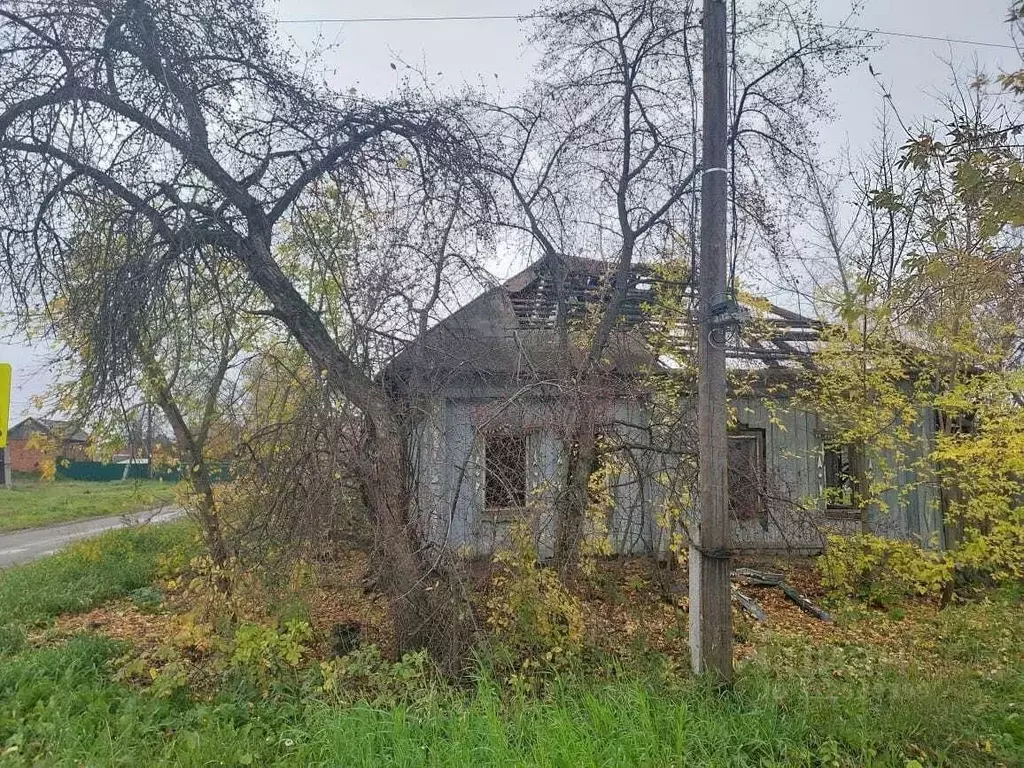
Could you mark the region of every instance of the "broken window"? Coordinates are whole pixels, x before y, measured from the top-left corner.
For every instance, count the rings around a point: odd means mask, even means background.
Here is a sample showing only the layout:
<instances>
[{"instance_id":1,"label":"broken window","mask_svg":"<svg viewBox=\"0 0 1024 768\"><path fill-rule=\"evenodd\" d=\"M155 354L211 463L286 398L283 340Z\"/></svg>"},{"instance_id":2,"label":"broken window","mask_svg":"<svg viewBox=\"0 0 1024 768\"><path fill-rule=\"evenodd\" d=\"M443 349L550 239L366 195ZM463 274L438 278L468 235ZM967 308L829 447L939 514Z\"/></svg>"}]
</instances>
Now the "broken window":
<instances>
[{"instance_id":1,"label":"broken window","mask_svg":"<svg viewBox=\"0 0 1024 768\"><path fill-rule=\"evenodd\" d=\"M826 506L832 508L853 508L855 504L855 471L852 460L852 449L846 445L826 445L824 451L825 496Z\"/></svg>"},{"instance_id":2,"label":"broken window","mask_svg":"<svg viewBox=\"0 0 1024 768\"><path fill-rule=\"evenodd\" d=\"M973 434L977 431L976 426L976 415L972 413L949 413L940 409L934 409L933 413L935 429L938 433L951 435L966 434Z\"/></svg>"},{"instance_id":3,"label":"broken window","mask_svg":"<svg viewBox=\"0 0 1024 768\"><path fill-rule=\"evenodd\" d=\"M751 429L747 428L728 435L728 472L730 512L738 519L752 519L760 517L764 511L765 467L765 431L761 429Z\"/></svg>"},{"instance_id":4,"label":"broken window","mask_svg":"<svg viewBox=\"0 0 1024 768\"><path fill-rule=\"evenodd\" d=\"M502 428L485 432L485 508L490 509L522 508L526 506L526 473L527 461L526 456L527 444L525 431L509 428Z\"/></svg>"}]
</instances>

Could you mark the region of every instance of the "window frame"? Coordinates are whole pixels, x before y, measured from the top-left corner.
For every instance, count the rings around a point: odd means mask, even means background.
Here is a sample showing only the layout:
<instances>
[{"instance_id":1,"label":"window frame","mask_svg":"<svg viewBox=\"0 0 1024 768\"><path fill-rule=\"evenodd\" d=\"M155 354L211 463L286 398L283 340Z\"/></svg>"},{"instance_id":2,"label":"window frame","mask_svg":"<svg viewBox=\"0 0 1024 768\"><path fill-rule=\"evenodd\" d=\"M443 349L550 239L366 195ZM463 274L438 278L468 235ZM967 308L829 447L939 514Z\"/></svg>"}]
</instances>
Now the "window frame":
<instances>
[{"instance_id":1,"label":"window frame","mask_svg":"<svg viewBox=\"0 0 1024 768\"><path fill-rule=\"evenodd\" d=\"M510 522L520 517L527 507L529 494L530 430L509 424L501 424L481 430L481 438L483 477L483 499L482 509L487 520L491 522ZM492 461L493 452L489 447L494 439L509 442L517 439L521 446L521 485L503 491L512 502L522 502L505 505L491 504L490 491L492 487ZM498 481L505 483L503 478Z\"/></svg>"},{"instance_id":2,"label":"window frame","mask_svg":"<svg viewBox=\"0 0 1024 768\"><path fill-rule=\"evenodd\" d=\"M767 431L763 428L741 425L729 431L727 437L728 510L731 517L738 521L763 520L767 509L766 497L767 483ZM734 489L738 486L731 481L736 472L731 461L733 441L754 442L758 476L755 491L755 510L753 514L746 513L741 515L734 501Z\"/></svg>"},{"instance_id":3,"label":"window frame","mask_svg":"<svg viewBox=\"0 0 1024 768\"><path fill-rule=\"evenodd\" d=\"M826 511L837 513L854 513L857 509L857 482L853 470L854 464L853 447L847 444L837 444L824 441L822 448L823 469L822 486L822 493L825 503ZM845 479L845 485L835 485L831 483L829 467L829 454L839 454L838 475L840 479ZM830 497L830 490L843 490L844 498L848 495L848 501L833 501ZM845 452L846 475L842 474L842 457Z\"/></svg>"}]
</instances>

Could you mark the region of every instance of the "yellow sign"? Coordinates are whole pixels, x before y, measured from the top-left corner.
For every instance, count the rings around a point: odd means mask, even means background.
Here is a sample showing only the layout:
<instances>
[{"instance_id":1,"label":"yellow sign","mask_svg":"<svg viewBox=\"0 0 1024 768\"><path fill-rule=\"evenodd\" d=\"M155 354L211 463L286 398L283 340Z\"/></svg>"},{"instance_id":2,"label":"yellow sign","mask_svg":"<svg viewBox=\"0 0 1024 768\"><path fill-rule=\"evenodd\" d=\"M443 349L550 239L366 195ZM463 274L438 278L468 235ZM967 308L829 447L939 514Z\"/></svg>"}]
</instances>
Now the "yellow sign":
<instances>
[{"instance_id":1,"label":"yellow sign","mask_svg":"<svg viewBox=\"0 0 1024 768\"><path fill-rule=\"evenodd\" d=\"M7 444L9 416L11 395L12 371L11 365L7 363L0 363L0 449L6 448ZM0 478L0 485L4 481Z\"/></svg>"}]
</instances>

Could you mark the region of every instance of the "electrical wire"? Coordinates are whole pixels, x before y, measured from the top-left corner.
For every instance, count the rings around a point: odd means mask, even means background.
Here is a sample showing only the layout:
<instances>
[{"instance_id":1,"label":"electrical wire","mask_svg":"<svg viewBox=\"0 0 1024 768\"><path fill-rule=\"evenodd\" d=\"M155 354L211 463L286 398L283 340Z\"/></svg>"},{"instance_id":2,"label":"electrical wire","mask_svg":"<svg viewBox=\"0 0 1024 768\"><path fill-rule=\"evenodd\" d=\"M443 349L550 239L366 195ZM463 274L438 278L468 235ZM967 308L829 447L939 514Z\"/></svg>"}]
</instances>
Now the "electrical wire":
<instances>
[{"instance_id":1,"label":"electrical wire","mask_svg":"<svg viewBox=\"0 0 1024 768\"><path fill-rule=\"evenodd\" d=\"M276 20L278 24L361 23L408 23L458 21L487 21L494 20L517 21L525 20L529 16L491 14L493 15L454 15L420 16L359 17L317 18L295 19L280 19Z\"/></svg>"},{"instance_id":2,"label":"electrical wire","mask_svg":"<svg viewBox=\"0 0 1024 768\"><path fill-rule=\"evenodd\" d=\"M469 22L484 21L523 21L529 19L531 15L497 14L461 15L382 16L277 19L276 23L283 25L316 24L400 23L419 23L461 21ZM840 30L907 39L1010 50L1019 50L1015 44L973 40L965 38L929 35L879 28L871 28L817 23L812 26L819 26L826 29Z\"/></svg>"},{"instance_id":3,"label":"electrical wire","mask_svg":"<svg viewBox=\"0 0 1024 768\"><path fill-rule=\"evenodd\" d=\"M1018 47L1014 44L998 43L987 41L978 41L961 38L925 35L878 28L865 28L824 24L819 24L824 28L836 30L847 30L851 31L899 38L973 46L994 48L1018 51Z\"/></svg>"}]
</instances>

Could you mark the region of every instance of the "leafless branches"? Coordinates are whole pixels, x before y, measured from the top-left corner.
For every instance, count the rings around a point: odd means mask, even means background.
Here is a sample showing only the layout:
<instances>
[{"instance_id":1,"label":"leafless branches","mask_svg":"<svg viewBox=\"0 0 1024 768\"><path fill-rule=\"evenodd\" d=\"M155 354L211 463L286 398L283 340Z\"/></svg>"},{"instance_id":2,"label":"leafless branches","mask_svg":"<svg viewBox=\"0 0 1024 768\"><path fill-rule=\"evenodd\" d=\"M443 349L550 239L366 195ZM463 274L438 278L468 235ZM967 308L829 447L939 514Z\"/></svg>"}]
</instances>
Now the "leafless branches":
<instances>
[{"instance_id":1,"label":"leafless branches","mask_svg":"<svg viewBox=\"0 0 1024 768\"><path fill-rule=\"evenodd\" d=\"M566 0L540 10L535 38L545 51L530 95L513 107L485 107L489 135L496 138L487 157L488 168L504 182L511 203L502 224L523 235L549 259L560 296L557 323L566 353L571 345L565 279L575 260L604 256L612 265L605 279L608 300L589 317L585 329L574 329L574 342L584 350L581 363L565 373L577 393L576 423L567 428L565 452L568 457L561 501L561 558L571 562L578 547L587 480L593 460L594 405L603 388L595 374L620 322L636 263L672 259L693 262L698 215L697 198L703 167L698 156L701 35L699 12L695 3L668 3L657 0ZM729 139L734 158L729 171L733 182L734 264L743 228L747 247L779 238L773 190L785 186L801 168L799 156L812 142L811 123L827 114L823 81L855 62L867 40L842 29L828 30L818 22L812 4L797 2L782 4L740 3L734 28L733 111Z\"/></svg>"},{"instance_id":2,"label":"leafless branches","mask_svg":"<svg viewBox=\"0 0 1024 768\"><path fill-rule=\"evenodd\" d=\"M428 645L453 664L465 642L444 564L426 554L414 522L409 468L400 411L377 377L381 351L345 340L348 330L375 326L395 303L409 298L413 317L431 313L441 300L449 261L433 272L436 289L418 297L403 289L383 298L362 292L354 266L344 263L345 249L331 249L333 263L310 252L288 264L278 252L284 221L300 215L317 185L334 184L365 221L387 210L420 211L421 233L431 226L425 213L458 195L459 212L486 197L475 177L474 142L454 104L422 102L411 96L384 105L341 96L298 72L279 47L257 2L226 0L196 5L178 0L14 0L0 14L0 253L11 296L25 304L48 304L68 267L65 255L72 234L83 229L102 201L114 201L113 231L136 233L138 240L119 263L104 267L102 287L108 294L110 340L122 329L138 329L181 274L191 275L206 253L217 253L255 289L242 309L253 317L274 317L306 352L333 392L364 417L367 437L357 467L374 527L382 585L393 600L401 645ZM321 277L346 280L346 312L326 317L308 280ZM375 291L388 284L384 270L403 256L395 249L381 248ZM411 281L435 265L424 257ZM415 230L415 215L403 221L405 235ZM411 337L416 327L385 330ZM426 255L432 246L421 238L419 250Z\"/></svg>"}]
</instances>

